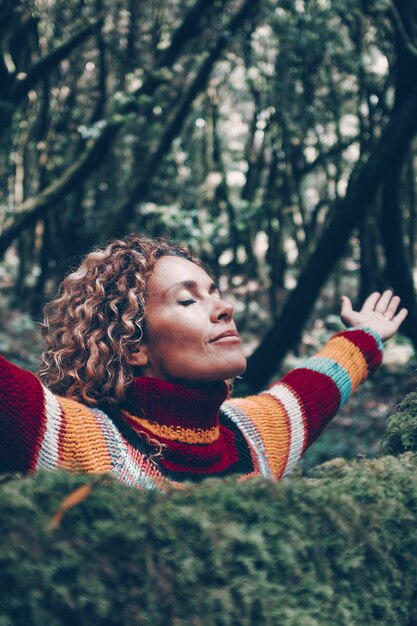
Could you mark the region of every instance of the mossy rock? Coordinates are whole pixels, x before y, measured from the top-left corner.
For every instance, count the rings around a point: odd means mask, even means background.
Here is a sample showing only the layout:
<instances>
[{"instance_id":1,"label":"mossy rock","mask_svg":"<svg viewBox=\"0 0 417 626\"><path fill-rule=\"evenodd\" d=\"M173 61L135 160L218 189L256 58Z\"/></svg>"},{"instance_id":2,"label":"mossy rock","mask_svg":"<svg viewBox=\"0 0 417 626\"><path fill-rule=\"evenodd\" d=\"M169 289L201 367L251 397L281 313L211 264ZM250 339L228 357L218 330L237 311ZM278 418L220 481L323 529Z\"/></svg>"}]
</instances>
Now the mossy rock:
<instances>
[{"instance_id":1,"label":"mossy rock","mask_svg":"<svg viewBox=\"0 0 417 626\"><path fill-rule=\"evenodd\" d=\"M0 626L93 626L330 626L409 625L417 623L416 595L417 591L417 474L414 454L357 463L333 462L317 470L317 477L288 479L278 483L264 480L213 480L167 493L142 492L126 487L112 479L44 472L30 478L13 477L0 485ZM83 483L93 485L87 497L64 513L53 530L50 523L65 498Z\"/></svg>"},{"instance_id":2,"label":"mossy rock","mask_svg":"<svg viewBox=\"0 0 417 626\"><path fill-rule=\"evenodd\" d=\"M387 431L382 442L382 449L383 453L397 455L406 452L417 452L417 392L413 392L405 396L398 406L396 413L389 418L387 427Z\"/></svg>"}]
</instances>

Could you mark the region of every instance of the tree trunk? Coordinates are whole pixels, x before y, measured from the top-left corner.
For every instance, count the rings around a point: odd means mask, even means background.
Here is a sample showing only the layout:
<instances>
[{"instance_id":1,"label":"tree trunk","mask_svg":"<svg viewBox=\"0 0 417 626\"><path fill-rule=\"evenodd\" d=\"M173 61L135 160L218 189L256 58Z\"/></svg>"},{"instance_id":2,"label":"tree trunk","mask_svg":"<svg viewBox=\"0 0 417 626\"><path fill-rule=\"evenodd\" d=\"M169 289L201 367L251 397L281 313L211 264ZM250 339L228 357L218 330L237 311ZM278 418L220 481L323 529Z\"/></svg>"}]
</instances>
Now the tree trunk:
<instances>
[{"instance_id":1,"label":"tree trunk","mask_svg":"<svg viewBox=\"0 0 417 626\"><path fill-rule=\"evenodd\" d=\"M408 315L403 325L403 330L417 348L417 302L414 291L414 284L410 258L407 252L403 220L402 201L403 179L402 175L403 167L406 163L409 149L413 138L411 134L396 153L391 165L387 170L383 183L383 213L382 230L388 270L391 276L393 288L402 299L402 303L408 310ZM417 72L417 54L409 49L408 40L413 41L417 31L417 8L404 0L395 0L394 3L404 30L402 30L397 22L397 58L394 111L399 110L408 98L413 85L413 80Z\"/></svg>"},{"instance_id":2,"label":"tree trunk","mask_svg":"<svg viewBox=\"0 0 417 626\"><path fill-rule=\"evenodd\" d=\"M360 256L360 267L359 271L360 275L359 295L358 300L361 304L371 291L381 290L380 279L380 266L379 268L377 249L380 244L379 229L376 227L375 220L376 201L374 200L369 207L368 211L364 211L360 217L359 224Z\"/></svg>"},{"instance_id":3,"label":"tree trunk","mask_svg":"<svg viewBox=\"0 0 417 626\"><path fill-rule=\"evenodd\" d=\"M417 304L414 292L414 285L410 262L405 243L400 195L401 191L402 158L393 163L384 184L383 201L383 221L382 225L387 263L394 291L401 297L402 303L408 310L408 315L403 325L403 330L417 348Z\"/></svg>"}]
</instances>

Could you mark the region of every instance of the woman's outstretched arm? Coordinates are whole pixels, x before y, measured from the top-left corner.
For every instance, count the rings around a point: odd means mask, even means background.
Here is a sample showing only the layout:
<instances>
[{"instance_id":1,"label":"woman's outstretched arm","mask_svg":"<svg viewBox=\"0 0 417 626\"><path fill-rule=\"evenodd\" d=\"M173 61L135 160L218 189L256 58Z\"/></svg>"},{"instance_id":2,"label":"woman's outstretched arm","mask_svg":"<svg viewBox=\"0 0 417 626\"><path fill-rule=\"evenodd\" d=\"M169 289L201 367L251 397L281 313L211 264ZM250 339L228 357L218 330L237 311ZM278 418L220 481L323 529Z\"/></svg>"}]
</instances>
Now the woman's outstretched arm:
<instances>
[{"instance_id":1,"label":"woman's outstretched arm","mask_svg":"<svg viewBox=\"0 0 417 626\"><path fill-rule=\"evenodd\" d=\"M408 312L403 308L397 313L400 299L388 291L381 294L375 293L368 297L360 311L353 311L349 298L343 297L341 316L344 323L355 326L334 336L318 353L284 376L282 380L271 385L269 389L255 396L227 401L223 406L224 413L238 425L248 441L261 471L264 475L280 478L289 473L323 429L347 401L354 390L376 370L382 361L383 341L395 334Z\"/></svg>"}]
</instances>

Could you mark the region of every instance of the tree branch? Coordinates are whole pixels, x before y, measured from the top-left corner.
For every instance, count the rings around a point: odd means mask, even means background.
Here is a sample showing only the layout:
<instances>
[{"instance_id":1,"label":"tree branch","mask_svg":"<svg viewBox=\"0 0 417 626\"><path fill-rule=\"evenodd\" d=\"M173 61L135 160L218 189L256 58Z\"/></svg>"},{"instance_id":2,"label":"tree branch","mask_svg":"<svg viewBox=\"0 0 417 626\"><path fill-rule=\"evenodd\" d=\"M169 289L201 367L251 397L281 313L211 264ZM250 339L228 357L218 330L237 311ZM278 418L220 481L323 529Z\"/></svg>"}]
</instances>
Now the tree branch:
<instances>
[{"instance_id":1,"label":"tree branch","mask_svg":"<svg viewBox=\"0 0 417 626\"><path fill-rule=\"evenodd\" d=\"M185 119L194 100L205 87L213 66L227 46L231 35L243 24L256 8L261 0L246 0L218 38L214 46L203 63L176 113L170 122L160 141L157 149L148 160L142 169L140 177L132 185L126 199L115 213L115 218L109 224L108 230L109 234L115 231L120 232L120 224L125 224L128 228L128 223L132 218L136 204L144 199L149 190L153 178L163 158L169 149L174 139L181 131Z\"/></svg>"},{"instance_id":2,"label":"tree branch","mask_svg":"<svg viewBox=\"0 0 417 626\"><path fill-rule=\"evenodd\" d=\"M202 22L208 10L213 8L214 3L213 0L199 0L188 12L181 24L175 32L172 38L171 43L167 49L162 52L158 62L158 67L165 67L173 64L186 43L195 38L199 35ZM227 5L229 0L220 0L220 6Z\"/></svg>"},{"instance_id":3,"label":"tree branch","mask_svg":"<svg viewBox=\"0 0 417 626\"><path fill-rule=\"evenodd\" d=\"M108 149L118 131L128 118L128 114L137 109L137 97L143 93L142 87L136 94L136 98L131 95L122 102L117 104L117 110L110 121L106 122L98 138L93 138L81 156L72 164L52 183L34 198L30 198L16 208L15 217L11 225L4 230L0 237L0 258L18 235L43 215L48 209L68 192L76 190L93 168L104 159ZM230 22L226 33L219 37L215 47L204 63L199 73L191 86L178 111L172 120L162 138L158 148L145 166L141 178L132 186L128 202L124 203L116 213L117 217L108 232L118 231L122 214L131 215L134 210L135 197L141 197L147 192L153 175L161 159L180 130L184 119L193 101L201 90L206 81L212 66L227 44L229 32L235 30L260 0L246 0L241 9Z\"/></svg>"},{"instance_id":4,"label":"tree branch","mask_svg":"<svg viewBox=\"0 0 417 626\"><path fill-rule=\"evenodd\" d=\"M11 86L9 99L16 105L21 99L39 79L44 77L52 69L81 43L87 39L102 23L102 18L101 18L82 28L66 41L58 46L47 55L32 65L22 79L16 77L12 86Z\"/></svg>"},{"instance_id":5,"label":"tree branch","mask_svg":"<svg viewBox=\"0 0 417 626\"><path fill-rule=\"evenodd\" d=\"M172 66L187 44L201 33L201 24L209 9L213 8L213 0L199 0L189 11L181 24L173 35L170 45L157 57L155 70L146 77L143 84L135 91L132 92L132 96L137 97L141 94L151 95L157 86L161 83L162 79L158 75L158 71L164 68L168 68ZM221 0L221 4L227 4L229 0Z\"/></svg>"},{"instance_id":6,"label":"tree branch","mask_svg":"<svg viewBox=\"0 0 417 626\"><path fill-rule=\"evenodd\" d=\"M0 235L0 259L12 242L20 233L38 220L53 204L58 202L67 192L75 190L95 165L102 160L105 150L111 142L125 120L120 116L116 116L114 120L105 125L98 137L91 141L76 162L67 167L62 174L34 198L29 198L16 208L14 220Z\"/></svg>"},{"instance_id":7,"label":"tree branch","mask_svg":"<svg viewBox=\"0 0 417 626\"><path fill-rule=\"evenodd\" d=\"M338 155L352 145L360 140L360 134L356 136L348 138L345 141L336 143L330 148L326 151L321 152L314 161L305 164L303 168L299 170L299 175L304 176L309 173L321 164L334 156Z\"/></svg>"}]
</instances>

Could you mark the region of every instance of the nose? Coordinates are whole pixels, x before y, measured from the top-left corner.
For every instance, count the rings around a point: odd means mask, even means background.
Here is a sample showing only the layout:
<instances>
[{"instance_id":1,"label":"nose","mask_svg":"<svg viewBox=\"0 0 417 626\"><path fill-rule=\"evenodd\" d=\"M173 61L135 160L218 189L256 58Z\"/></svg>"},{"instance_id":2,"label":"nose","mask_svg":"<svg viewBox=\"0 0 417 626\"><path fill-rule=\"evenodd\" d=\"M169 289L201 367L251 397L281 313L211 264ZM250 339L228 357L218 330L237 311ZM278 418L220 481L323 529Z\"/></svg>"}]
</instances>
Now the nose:
<instances>
[{"instance_id":1,"label":"nose","mask_svg":"<svg viewBox=\"0 0 417 626\"><path fill-rule=\"evenodd\" d=\"M232 319L233 315L233 306L229 303L221 299L216 300L216 301L211 314L211 321L213 322L224 321L228 322Z\"/></svg>"}]
</instances>

